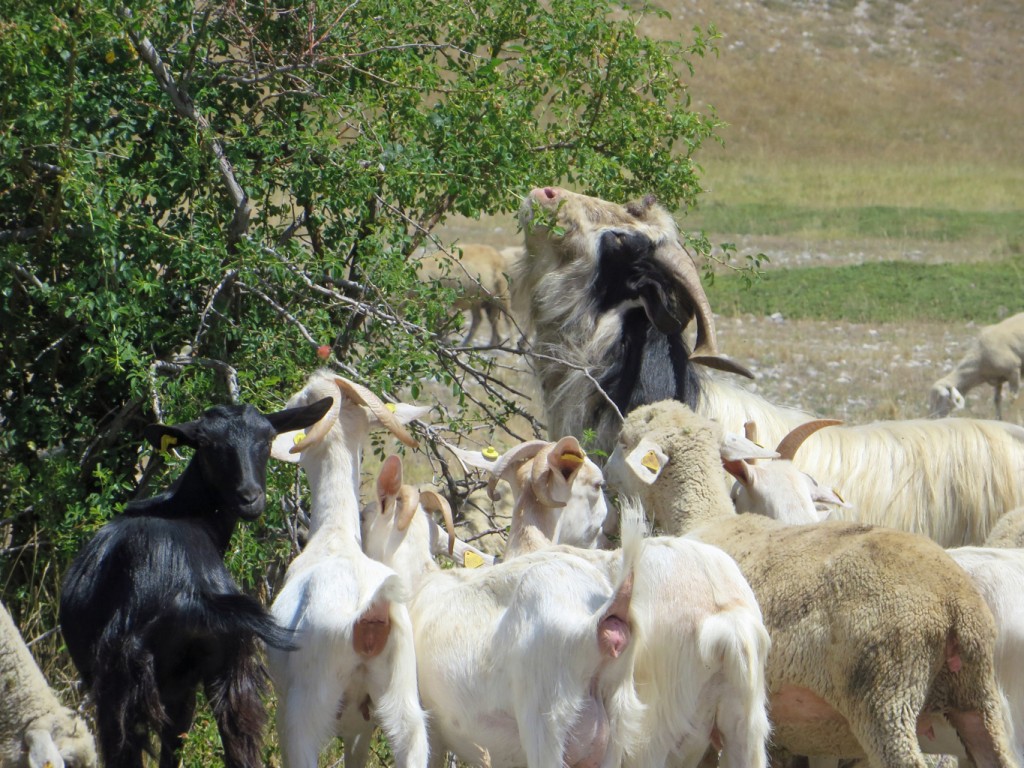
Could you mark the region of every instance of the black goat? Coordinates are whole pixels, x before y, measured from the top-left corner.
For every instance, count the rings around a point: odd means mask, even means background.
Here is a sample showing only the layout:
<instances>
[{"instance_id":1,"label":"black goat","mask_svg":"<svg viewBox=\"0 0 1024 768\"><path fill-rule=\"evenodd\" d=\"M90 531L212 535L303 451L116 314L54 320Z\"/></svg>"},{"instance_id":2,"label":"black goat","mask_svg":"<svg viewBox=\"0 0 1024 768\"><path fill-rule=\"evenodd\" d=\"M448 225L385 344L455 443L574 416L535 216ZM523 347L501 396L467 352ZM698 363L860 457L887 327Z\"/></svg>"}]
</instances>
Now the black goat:
<instances>
[{"instance_id":1,"label":"black goat","mask_svg":"<svg viewBox=\"0 0 1024 768\"><path fill-rule=\"evenodd\" d=\"M612 450L624 415L637 406L665 399L677 399L694 406L700 396L701 379L692 362L750 376L750 372L718 351L713 318L696 266L681 244L672 216L651 197L621 205L552 187L531 190L519 212L525 234L526 254L515 267L512 283L513 298L522 321L534 332L533 368L539 377L551 439L569 435L581 437L586 429L595 429L595 448ZM692 319L697 327L695 348L691 354L681 333Z\"/></svg>"},{"instance_id":2,"label":"black goat","mask_svg":"<svg viewBox=\"0 0 1024 768\"><path fill-rule=\"evenodd\" d=\"M106 524L78 554L65 577L60 604L60 621L69 652L95 702L100 751L107 768L141 768L151 730L160 730L160 768L175 768L183 736L193 721L197 687L203 684L220 732L227 766L262 766L259 753L265 716L260 696L267 679L257 653L257 638L277 648L293 648L293 635L277 625L257 600L241 592L222 561L238 519L254 520L264 511L266 471L271 441L278 433L306 428L320 419L332 403L330 397L313 404L265 415L249 405L212 407L194 421L177 425L149 425L145 438L163 450L174 444L196 449L185 471L166 492L127 505L125 512Z\"/></svg>"}]
</instances>

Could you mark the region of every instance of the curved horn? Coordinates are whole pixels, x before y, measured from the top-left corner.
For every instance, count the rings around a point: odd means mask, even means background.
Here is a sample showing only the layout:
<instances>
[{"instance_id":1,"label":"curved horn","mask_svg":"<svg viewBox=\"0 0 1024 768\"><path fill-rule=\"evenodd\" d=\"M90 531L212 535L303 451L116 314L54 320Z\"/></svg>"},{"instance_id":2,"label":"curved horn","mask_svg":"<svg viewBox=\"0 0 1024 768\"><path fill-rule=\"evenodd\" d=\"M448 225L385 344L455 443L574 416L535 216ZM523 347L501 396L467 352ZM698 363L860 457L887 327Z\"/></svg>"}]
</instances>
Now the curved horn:
<instances>
[{"instance_id":1,"label":"curved horn","mask_svg":"<svg viewBox=\"0 0 1024 768\"><path fill-rule=\"evenodd\" d=\"M493 500L497 500L499 496L496 490L497 484L510 466L516 465L535 456L544 447L550 445L549 441L533 440L522 443L503 454L495 461L491 471L491 477L488 482L487 489L489 497Z\"/></svg>"},{"instance_id":2,"label":"curved horn","mask_svg":"<svg viewBox=\"0 0 1024 768\"><path fill-rule=\"evenodd\" d=\"M825 427L842 424L842 420L828 419L819 419L810 421L795 428L783 438L776 449L782 459L792 460L796 452L805 440L812 434Z\"/></svg>"},{"instance_id":3,"label":"curved horn","mask_svg":"<svg viewBox=\"0 0 1024 768\"><path fill-rule=\"evenodd\" d=\"M719 352L712 311L701 281L697 268L689 252L676 240L667 240L656 248L655 257L670 270L689 297L694 307L697 330L695 346L690 358L693 362L753 379L754 375L748 369Z\"/></svg>"},{"instance_id":4,"label":"curved horn","mask_svg":"<svg viewBox=\"0 0 1024 768\"><path fill-rule=\"evenodd\" d=\"M332 403L326 414L306 431L305 437L290 448L289 453L294 454L299 453L321 442L330 431L339 417L341 409L341 398L332 398Z\"/></svg>"},{"instance_id":5,"label":"curved horn","mask_svg":"<svg viewBox=\"0 0 1024 768\"><path fill-rule=\"evenodd\" d=\"M403 443L412 448L418 448L419 444L404 427L378 396L365 387L340 376L335 376L335 382L341 391L351 399L367 407L378 420Z\"/></svg>"},{"instance_id":6,"label":"curved horn","mask_svg":"<svg viewBox=\"0 0 1024 768\"><path fill-rule=\"evenodd\" d=\"M759 444L757 438L757 426L755 421L751 420L744 423L744 435L746 439L755 444ZM756 463L756 459L751 458L746 460L748 463L752 464Z\"/></svg>"},{"instance_id":7,"label":"curved horn","mask_svg":"<svg viewBox=\"0 0 1024 768\"><path fill-rule=\"evenodd\" d=\"M569 436L559 439L543 457L539 453L535 458L531 471L531 482L534 492L541 504L550 507L560 507L566 504L571 493L571 484L585 461L586 455L575 437Z\"/></svg>"},{"instance_id":8,"label":"curved horn","mask_svg":"<svg viewBox=\"0 0 1024 768\"><path fill-rule=\"evenodd\" d=\"M409 526L420 504L420 494L418 490L411 486L403 485L398 494L396 517L396 526L398 530L405 531Z\"/></svg>"},{"instance_id":9,"label":"curved horn","mask_svg":"<svg viewBox=\"0 0 1024 768\"><path fill-rule=\"evenodd\" d=\"M440 511L442 515L449 538L448 554L450 558L453 555L456 538L451 508L449 502L445 497L433 490L425 489L420 492L420 502L425 510L430 511Z\"/></svg>"}]
</instances>

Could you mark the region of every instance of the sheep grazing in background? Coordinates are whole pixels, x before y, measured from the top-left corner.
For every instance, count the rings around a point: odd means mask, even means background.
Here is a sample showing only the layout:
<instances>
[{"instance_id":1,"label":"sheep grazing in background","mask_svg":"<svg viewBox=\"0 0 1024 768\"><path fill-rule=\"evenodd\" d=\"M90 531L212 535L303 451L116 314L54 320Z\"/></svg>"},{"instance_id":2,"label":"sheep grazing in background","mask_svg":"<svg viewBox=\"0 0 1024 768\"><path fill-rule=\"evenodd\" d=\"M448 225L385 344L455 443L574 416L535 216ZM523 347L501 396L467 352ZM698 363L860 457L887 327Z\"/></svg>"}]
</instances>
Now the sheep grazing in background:
<instances>
[{"instance_id":1,"label":"sheep grazing in background","mask_svg":"<svg viewBox=\"0 0 1024 768\"><path fill-rule=\"evenodd\" d=\"M835 510L831 517L891 527L925 535L945 547L982 544L1000 517L1009 510L1024 506L1024 427L997 421L960 418L880 421L869 424L833 426L810 435L793 461L796 467L837 492L849 505ZM777 406L721 378L707 377L696 411L728 431L741 433L746 422L754 421L765 444L775 445L792 430L815 417L795 409Z\"/></svg>"},{"instance_id":2,"label":"sheep grazing in background","mask_svg":"<svg viewBox=\"0 0 1024 768\"><path fill-rule=\"evenodd\" d=\"M637 768L659 768L664 765L697 766L709 748L721 751L718 764L728 768L756 768L766 763L765 744L769 734L764 677L769 641L755 597L733 560L718 548L677 537L647 538L644 553L637 568L633 596L641 642L637 652L635 677L638 695L644 706L641 740L627 762ZM561 517L572 512L566 498L580 506L589 494L577 494L575 484L584 478L584 466L590 482L603 481L601 470L591 463L574 438L566 437L556 443L530 442L512 448L492 466L492 484L503 478L513 486L517 514L513 516L506 559L529 551L572 552L602 567L614 579L620 555L603 550L553 546L550 532L564 530ZM606 513L603 502L590 519L603 522ZM633 509L626 516L643 513Z\"/></svg>"},{"instance_id":3,"label":"sheep grazing in background","mask_svg":"<svg viewBox=\"0 0 1024 768\"><path fill-rule=\"evenodd\" d=\"M291 564L270 611L278 622L301 637L301 648L292 652L268 650L268 663L278 699L277 730L285 768L316 768L321 749L335 736L343 737L346 767L357 768L367 762L373 730L378 724L386 735L398 768L425 768L428 757L427 733L418 695L413 634L401 579L393 570L367 557L362 550L358 494L362 448L372 425L385 427L407 445L417 445L401 423L420 416L426 410L406 406L390 411L378 397L360 385L326 371L319 371L288 401L293 407L331 396L335 402L330 411L296 444L294 435L282 434L274 444L274 458L299 461L308 478L311 500L309 541Z\"/></svg>"},{"instance_id":4,"label":"sheep grazing in background","mask_svg":"<svg viewBox=\"0 0 1024 768\"><path fill-rule=\"evenodd\" d=\"M993 613L997 630L995 653L996 679L1007 700L1009 719L1008 735L1018 762L1024 765L1024 667L1019 662L1024 656L1024 550L1017 548L994 548L993 543L1003 540L1001 532L982 547L964 547L947 550L952 559L965 570ZM741 491L737 510L761 515L792 524L818 523L820 516L814 505L814 485L807 482L809 478L784 459L755 465L742 460L724 462L726 467L736 478ZM946 723L936 722L933 732L927 734L929 751L953 754L964 760L967 756L954 730ZM813 430L822 426L813 422L794 431L778 448L779 453L790 458L804 438Z\"/></svg>"},{"instance_id":5,"label":"sheep grazing in background","mask_svg":"<svg viewBox=\"0 0 1024 768\"><path fill-rule=\"evenodd\" d=\"M462 344L469 346L481 325L482 318L485 313L491 327L490 346L498 346L501 342L501 331L503 322L512 328L509 285L506 275L508 269L504 255L493 247L481 244L464 244L452 248L451 253L439 251L426 255L418 261L417 266L421 278L428 281L436 281L456 291L456 298L452 308L461 311L469 311L471 315L470 325Z\"/></svg>"},{"instance_id":6,"label":"sheep grazing in background","mask_svg":"<svg viewBox=\"0 0 1024 768\"><path fill-rule=\"evenodd\" d=\"M0 689L3 699L0 709L0 768L95 768L97 761L94 740L83 720L62 704L49 686L6 607L0 602Z\"/></svg>"},{"instance_id":7,"label":"sheep grazing in background","mask_svg":"<svg viewBox=\"0 0 1024 768\"><path fill-rule=\"evenodd\" d=\"M281 648L291 648L295 638L273 621L257 600L241 592L222 561L239 518L253 521L264 511L266 471L271 441L278 433L303 428L317 421L332 403L326 400L265 415L249 405L212 407L194 421L176 425L149 425L144 435L156 448L187 447L196 451L185 470L166 492L128 504L122 513L103 526L75 557L65 578L60 603L60 624L71 656L95 704L99 744L104 764L110 768L141 768L151 729L160 732L160 768L177 767L179 749L193 719L197 686L202 683L218 725L228 766L262 766L260 748L265 714L260 696L265 676L257 654L257 639Z\"/></svg>"},{"instance_id":8,"label":"sheep grazing in background","mask_svg":"<svg viewBox=\"0 0 1024 768\"><path fill-rule=\"evenodd\" d=\"M526 255L513 270L513 302L526 328L534 334L532 364L540 382L550 438L583 434L588 427L596 430L595 448L611 450L624 415L640 404L671 398L697 405L699 383L693 362L751 376L747 370L719 353L711 310L691 255L683 248L672 216L649 196L623 206L558 188L544 187L529 192L518 214L525 233ZM696 345L691 355L681 333L692 317L697 321Z\"/></svg>"},{"instance_id":9,"label":"sheep grazing in background","mask_svg":"<svg viewBox=\"0 0 1024 768\"><path fill-rule=\"evenodd\" d=\"M676 401L641 407L628 416L606 470L609 482L642 501L648 513L669 533L689 535L726 551L734 558L755 593L771 636L767 675L774 744L793 754L867 758L874 767L926 768L917 733L929 735L943 715L952 724L976 765L1015 766L1006 732L1002 702L994 676L995 629L992 614L963 570L933 541L901 531L840 521L791 526L757 515L736 515L721 482L721 428Z\"/></svg>"},{"instance_id":10,"label":"sheep grazing in background","mask_svg":"<svg viewBox=\"0 0 1024 768\"><path fill-rule=\"evenodd\" d=\"M637 641L632 596L635 569L643 550L642 519L623 523L623 548L615 581L602 570L574 554L531 553L487 568L441 570L431 557L428 525L417 493L402 490L400 461L395 458L384 463L378 482L379 518L364 543L367 552L399 571L415 593L409 603L415 633L420 695L428 712L432 751L438 761L446 749L472 765L494 768L565 766L613 768L633 744L642 708L633 687L633 665Z\"/></svg>"},{"instance_id":11,"label":"sheep grazing in background","mask_svg":"<svg viewBox=\"0 0 1024 768\"><path fill-rule=\"evenodd\" d=\"M1024 368L1024 313L1019 313L991 326L983 327L969 346L965 354L952 371L939 379L932 385L929 395L930 413L934 416L947 416L951 411L965 408L965 395L969 390L982 384L991 384L994 389L993 400L997 419L1002 420L1002 392L1004 383L1008 383L1011 403L1017 398L1020 389L1021 373Z\"/></svg>"}]
</instances>

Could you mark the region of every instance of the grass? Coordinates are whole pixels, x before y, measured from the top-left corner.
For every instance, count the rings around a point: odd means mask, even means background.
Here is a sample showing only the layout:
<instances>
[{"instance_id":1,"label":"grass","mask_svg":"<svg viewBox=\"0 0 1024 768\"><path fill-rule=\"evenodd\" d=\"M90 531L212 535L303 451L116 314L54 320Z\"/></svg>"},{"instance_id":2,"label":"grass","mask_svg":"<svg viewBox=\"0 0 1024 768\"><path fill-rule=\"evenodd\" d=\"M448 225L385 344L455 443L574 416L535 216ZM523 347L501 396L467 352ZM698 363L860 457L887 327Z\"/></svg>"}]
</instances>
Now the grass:
<instances>
[{"instance_id":1,"label":"grass","mask_svg":"<svg viewBox=\"0 0 1024 768\"><path fill-rule=\"evenodd\" d=\"M767 271L752 288L747 289L740 277L720 274L707 289L709 299L717 313L727 315L751 314L762 317L778 313L787 318L829 320L862 323L894 323L911 321L992 323L1019 309L1024 291L1024 258L1016 257L995 262L932 265L907 262L884 262L826 268L814 267Z\"/></svg>"}]
</instances>

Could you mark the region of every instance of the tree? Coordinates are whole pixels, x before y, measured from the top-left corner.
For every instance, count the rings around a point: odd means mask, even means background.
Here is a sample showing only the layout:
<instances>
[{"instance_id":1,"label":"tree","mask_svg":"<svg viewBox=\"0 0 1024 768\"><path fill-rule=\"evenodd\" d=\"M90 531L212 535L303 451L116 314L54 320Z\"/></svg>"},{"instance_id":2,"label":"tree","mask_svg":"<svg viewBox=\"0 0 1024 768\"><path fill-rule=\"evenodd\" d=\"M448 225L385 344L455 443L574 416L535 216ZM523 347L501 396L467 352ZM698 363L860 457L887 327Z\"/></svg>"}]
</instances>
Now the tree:
<instances>
[{"instance_id":1,"label":"tree","mask_svg":"<svg viewBox=\"0 0 1024 768\"><path fill-rule=\"evenodd\" d=\"M691 110L681 74L714 43L715 30L700 31L688 44L652 41L637 33L638 19L653 8L594 0L427 2L322 0L302 3L158 3L144 0L130 9L98 0L65 0L56 5L0 0L0 245L4 257L0 276L0 529L12 535L0 558L0 592L8 602L51 598L65 562L93 530L167 468L155 460L140 472L141 427L154 420L185 420L212 403L234 398L275 409L317 363L316 349L329 344L332 366L385 393L416 387L426 376L441 379L469 409L442 414L455 430L482 416L501 423L520 407L492 370L493 359L448 345L444 289L419 283L408 260L448 216L510 213L531 186L560 183L617 200L654 192L669 208L687 207L700 191L692 154L717 128L714 117ZM251 585L263 572L274 537L256 533L236 557L235 568Z\"/></svg>"}]
</instances>

